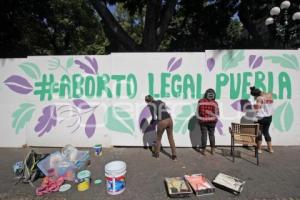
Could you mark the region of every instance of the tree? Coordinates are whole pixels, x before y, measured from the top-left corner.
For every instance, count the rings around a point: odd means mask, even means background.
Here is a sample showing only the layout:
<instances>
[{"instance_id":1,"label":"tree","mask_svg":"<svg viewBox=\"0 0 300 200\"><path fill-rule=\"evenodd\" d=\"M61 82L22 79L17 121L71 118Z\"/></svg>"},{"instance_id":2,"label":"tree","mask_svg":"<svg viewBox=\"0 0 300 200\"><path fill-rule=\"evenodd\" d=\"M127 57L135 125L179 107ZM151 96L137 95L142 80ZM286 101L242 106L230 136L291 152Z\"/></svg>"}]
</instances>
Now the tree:
<instances>
[{"instance_id":1,"label":"tree","mask_svg":"<svg viewBox=\"0 0 300 200\"><path fill-rule=\"evenodd\" d=\"M1 40L1 57L21 57L29 55L66 54L101 54L105 53L105 47L108 43L104 35L103 29L94 11L85 0L71 0L67 1L61 0L45 0L41 1L29 0L11 0L2 5L1 22L2 31L0 32Z\"/></svg>"},{"instance_id":2,"label":"tree","mask_svg":"<svg viewBox=\"0 0 300 200\"><path fill-rule=\"evenodd\" d=\"M129 10L130 14L132 15L141 10L146 5L146 11L144 23L142 42L138 43L128 34L115 18L108 8L105 0L89 0L101 18L103 22L107 28L112 37L122 45L125 50L130 51L156 51L159 47L173 15L175 11L175 7L177 3L177 0L170 0L166 1L158 0L148 0L146 1L142 0L114 1L110 1L111 4L115 4L117 2L123 3L125 7Z\"/></svg>"},{"instance_id":3,"label":"tree","mask_svg":"<svg viewBox=\"0 0 300 200\"><path fill-rule=\"evenodd\" d=\"M285 48L283 44L282 39L275 34L275 27L265 27L265 21L269 14L271 8L276 6L280 6L282 0L274 0L270 2L269 0L262 0L258 1L252 0L241 0L239 8L239 16L240 20L247 31L248 35L248 41L245 42L247 48ZM299 3L295 0L291 0L291 6L288 11L291 13L298 11ZM290 40L290 47L297 48L299 47L298 40ZM297 24L295 23L292 28L296 28ZM291 19L289 19L289 23L293 23ZM283 21L283 15L281 15L282 19Z\"/></svg>"},{"instance_id":4,"label":"tree","mask_svg":"<svg viewBox=\"0 0 300 200\"><path fill-rule=\"evenodd\" d=\"M107 36L111 37L110 41L117 41L125 51L199 51L207 48L220 48L234 46L226 41L227 28L231 22L231 17L237 12L239 0L218 0L196 1L181 1L171 0L167 1L159 0L127 0L111 0L107 2L104 0L89 0L101 18L105 26L108 27ZM144 20L137 20L134 22L138 25L142 24L143 35L140 42L140 38L133 37L114 15L109 11L107 4L109 3L113 5L118 5L122 4L124 9L128 11L130 18L139 13L140 17L144 15Z\"/></svg>"}]
</instances>

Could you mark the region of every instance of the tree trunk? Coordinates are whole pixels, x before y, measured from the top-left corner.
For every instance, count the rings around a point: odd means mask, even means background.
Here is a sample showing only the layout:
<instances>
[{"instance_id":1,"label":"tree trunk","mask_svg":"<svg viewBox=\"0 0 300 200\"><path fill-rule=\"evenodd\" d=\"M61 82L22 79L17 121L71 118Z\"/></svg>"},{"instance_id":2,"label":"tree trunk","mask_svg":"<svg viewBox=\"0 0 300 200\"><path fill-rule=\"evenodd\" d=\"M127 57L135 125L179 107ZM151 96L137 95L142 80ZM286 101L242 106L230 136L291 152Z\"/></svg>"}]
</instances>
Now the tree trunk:
<instances>
[{"instance_id":1,"label":"tree trunk","mask_svg":"<svg viewBox=\"0 0 300 200\"><path fill-rule=\"evenodd\" d=\"M101 18L105 25L109 30L108 32L113 34L113 37L107 37L110 38L115 38L121 45L125 50L130 52L137 51L156 51L158 48L163 38L163 36L167 29L175 10L175 7L177 3L177 0L167 0L162 10L163 0L147 0L146 16L145 19L142 43L141 45L137 44L121 26L114 17L109 10L106 5L105 0L89 0L93 7Z\"/></svg>"},{"instance_id":2,"label":"tree trunk","mask_svg":"<svg viewBox=\"0 0 300 200\"><path fill-rule=\"evenodd\" d=\"M102 19L106 26L111 30L110 32L114 34L115 38L129 51L139 51L140 49L139 45L128 35L116 20L107 7L105 1L101 0L89 0L92 5Z\"/></svg>"},{"instance_id":3,"label":"tree trunk","mask_svg":"<svg viewBox=\"0 0 300 200\"><path fill-rule=\"evenodd\" d=\"M254 3L247 0L242 0L240 5L239 12L239 17L242 23L250 35L253 37L252 48L263 48L265 47L265 43L263 38L263 34L266 32L261 31L263 29L261 20L257 22L256 23L251 14L252 12L253 14L254 10L250 10L250 7L249 9L251 2L252 4ZM258 30L259 28L258 26L260 26L260 31Z\"/></svg>"}]
</instances>

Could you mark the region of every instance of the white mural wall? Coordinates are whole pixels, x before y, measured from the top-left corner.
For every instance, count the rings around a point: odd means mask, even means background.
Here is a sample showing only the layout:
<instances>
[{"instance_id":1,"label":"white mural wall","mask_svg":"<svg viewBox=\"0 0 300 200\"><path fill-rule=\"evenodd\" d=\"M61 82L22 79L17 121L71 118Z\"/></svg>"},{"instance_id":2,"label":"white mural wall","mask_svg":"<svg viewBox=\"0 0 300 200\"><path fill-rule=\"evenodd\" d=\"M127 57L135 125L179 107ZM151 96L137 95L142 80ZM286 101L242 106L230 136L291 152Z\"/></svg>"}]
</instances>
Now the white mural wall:
<instances>
[{"instance_id":1,"label":"white mural wall","mask_svg":"<svg viewBox=\"0 0 300 200\"><path fill-rule=\"evenodd\" d=\"M2 123L0 134L0 147L19 147L25 144L33 146L62 146L69 144L79 147L90 147L97 143L107 146L141 146L151 144L155 138L155 126L149 125L150 119L150 113L144 101L144 95L151 94L156 99L160 99L166 103L174 121L174 134L176 146L186 147L200 145L201 133L195 114L198 100L202 97L206 89L211 88L215 89L221 112L215 133L217 145L230 145L230 136L227 130L231 122L248 122L252 118L246 107L254 101L249 94L249 87L254 85L264 91L273 93L274 101L274 114L270 131L274 145L300 145L300 128L298 116L300 95L299 88L299 52L295 50L224 50L220 51L212 50L198 53L116 53L105 56L36 56L23 59L0 59L1 70L0 105L2 112L1 119ZM169 146L165 133L162 141L164 145Z\"/></svg>"}]
</instances>

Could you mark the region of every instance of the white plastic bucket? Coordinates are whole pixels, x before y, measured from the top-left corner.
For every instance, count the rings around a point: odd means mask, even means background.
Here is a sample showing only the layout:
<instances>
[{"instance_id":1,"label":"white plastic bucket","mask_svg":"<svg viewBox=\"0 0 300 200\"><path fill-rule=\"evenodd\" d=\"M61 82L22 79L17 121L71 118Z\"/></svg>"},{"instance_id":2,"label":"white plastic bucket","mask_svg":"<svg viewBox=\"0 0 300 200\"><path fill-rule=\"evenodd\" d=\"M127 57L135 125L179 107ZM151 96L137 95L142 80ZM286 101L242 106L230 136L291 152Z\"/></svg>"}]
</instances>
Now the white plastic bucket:
<instances>
[{"instance_id":1,"label":"white plastic bucket","mask_svg":"<svg viewBox=\"0 0 300 200\"><path fill-rule=\"evenodd\" d=\"M105 165L106 186L107 192L108 194L115 195L122 193L126 188L126 163L122 161L112 161Z\"/></svg>"}]
</instances>

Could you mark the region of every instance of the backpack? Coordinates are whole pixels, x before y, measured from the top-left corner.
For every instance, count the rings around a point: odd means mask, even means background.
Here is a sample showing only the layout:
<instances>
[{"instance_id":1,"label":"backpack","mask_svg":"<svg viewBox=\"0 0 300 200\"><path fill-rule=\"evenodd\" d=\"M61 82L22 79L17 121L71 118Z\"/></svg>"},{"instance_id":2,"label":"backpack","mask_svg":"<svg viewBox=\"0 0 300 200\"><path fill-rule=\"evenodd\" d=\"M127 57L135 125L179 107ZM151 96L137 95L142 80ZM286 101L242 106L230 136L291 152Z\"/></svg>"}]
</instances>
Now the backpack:
<instances>
[{"instance_id":1,"label":"backpack","mask_svg":"<svg viewBox=\"0 0 300 200\"><path fill-rule=\"evenodd\" d=\"M28 183L32 186L35 187L33 184L34 181L45 176L42 172L38 167L37 164L42 160L50 154L41 154L37 153L33 150L32 150L26 154L22 167L24 169L20 170L19 170L17 174L15 172L15 176L16 174L18 180L16 184L21 182L24 183Z\"/></svg>"}]
</instances>

